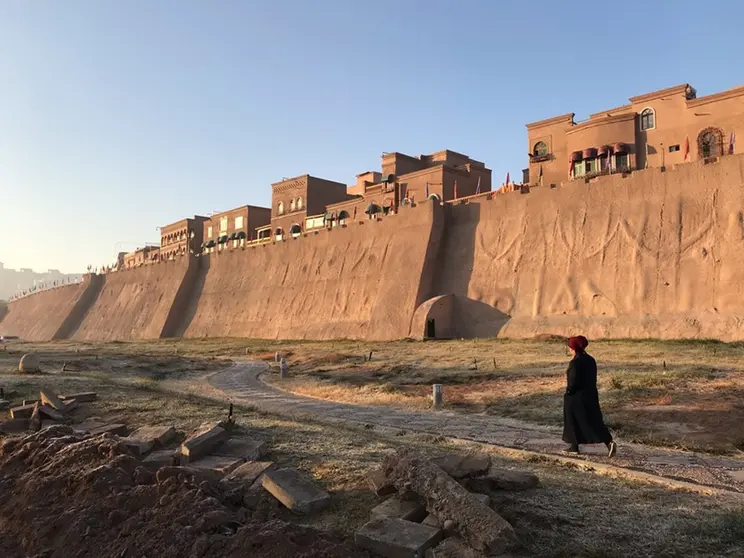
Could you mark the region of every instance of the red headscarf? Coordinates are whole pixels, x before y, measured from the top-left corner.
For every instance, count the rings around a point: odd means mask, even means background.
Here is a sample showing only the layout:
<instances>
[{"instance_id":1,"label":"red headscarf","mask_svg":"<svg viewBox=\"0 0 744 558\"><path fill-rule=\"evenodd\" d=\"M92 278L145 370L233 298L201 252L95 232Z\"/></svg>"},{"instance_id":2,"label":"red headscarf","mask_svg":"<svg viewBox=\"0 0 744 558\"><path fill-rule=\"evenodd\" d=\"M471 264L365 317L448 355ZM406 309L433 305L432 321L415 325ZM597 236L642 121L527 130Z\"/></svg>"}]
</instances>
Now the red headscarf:
<instances>
[{"instance_id":1,"label":"red headscarf","mask_svg":"<svg viewBox=\"0 0 744 558\"><path fill-rule=\"evenodd\" d=\"M586 337L580 335L578 336L570 337L568 340L568 346L572 349L578 353L583 353L589 343Z\"/></svg>"}]
</instances>

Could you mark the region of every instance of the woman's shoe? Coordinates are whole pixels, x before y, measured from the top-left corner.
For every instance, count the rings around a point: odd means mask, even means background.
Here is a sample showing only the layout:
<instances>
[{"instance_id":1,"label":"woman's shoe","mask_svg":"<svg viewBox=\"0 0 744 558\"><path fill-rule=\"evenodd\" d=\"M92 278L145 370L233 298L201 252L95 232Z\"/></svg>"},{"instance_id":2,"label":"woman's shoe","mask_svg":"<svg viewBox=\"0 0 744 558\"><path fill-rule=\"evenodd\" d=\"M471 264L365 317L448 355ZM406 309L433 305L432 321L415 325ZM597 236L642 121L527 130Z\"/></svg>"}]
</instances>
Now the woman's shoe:
<instances>
[{"instance_id":1,"label":"woman's shoe","mask_svg":"<svg viewBox=\"0 0 744 558\"><path fill-rule=\"evenodd\" d=\"M611 458L615 456L617 451L617 445L615 441L611 441L608 445L608 457Z\"/></svg>"},{"instance_id":2,"label":"woman's shoe","mask_svg":"<svg viewBox=\"0 0 744 558\"><path fill-rule=\"evenodd\" d=\"M572 454L578 454L580 453L579 448L578 446L569 446L563 450L563 453Z\"/></svg>"}]
</instances>

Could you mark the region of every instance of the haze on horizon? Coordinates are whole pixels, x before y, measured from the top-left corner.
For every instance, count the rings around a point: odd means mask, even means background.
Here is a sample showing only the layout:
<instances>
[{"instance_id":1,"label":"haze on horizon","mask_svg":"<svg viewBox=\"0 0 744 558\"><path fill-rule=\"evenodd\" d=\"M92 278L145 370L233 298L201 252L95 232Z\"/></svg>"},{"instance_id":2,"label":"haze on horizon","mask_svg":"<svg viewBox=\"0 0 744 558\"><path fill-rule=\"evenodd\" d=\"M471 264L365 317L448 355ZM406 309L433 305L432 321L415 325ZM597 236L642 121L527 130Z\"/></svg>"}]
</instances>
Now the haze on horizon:
<instances>
[{"instance_id":1,"label":"haze on horizon","mask_svg":"<svg viewBox=\"0 0 744 558\"><path fill-rule=\"evenodd\" d=\"M386 150L417 155L447 148L468 154L493 168L495 185L508 173L517 179L526 165L526 123L572 111L581 119L590 113L621 105L631 96L689 81L701 96L743 84L739 55L744 3L728 0L712 3L630 0L622 4L531 2L382 0L364 5L338 0L262 0L213 4L174 1L101 3L79 0L35 2L0 0L0 238L0 261L8 268L58 269L73 273L114 261L115 253L160 240L156 227L184 217L246 204L269 205L271 182L306 173L352 184L355 174L379 167L379 155Z\"/></svg>"}]
</instances>

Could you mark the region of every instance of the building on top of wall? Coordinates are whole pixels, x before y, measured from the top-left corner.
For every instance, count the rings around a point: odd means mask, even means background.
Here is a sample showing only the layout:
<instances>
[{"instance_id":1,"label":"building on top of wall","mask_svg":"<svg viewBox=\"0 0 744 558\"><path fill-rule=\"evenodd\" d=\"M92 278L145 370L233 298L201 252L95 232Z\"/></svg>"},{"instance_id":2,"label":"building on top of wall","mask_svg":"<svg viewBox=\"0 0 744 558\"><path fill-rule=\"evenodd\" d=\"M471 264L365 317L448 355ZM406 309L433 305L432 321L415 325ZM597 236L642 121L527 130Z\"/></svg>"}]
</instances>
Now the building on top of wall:
<instances>
[{"instance_id":1,"label":"building on top of wall","mask_svg":"<svg viewBox=\"0 0 744 558\"><path fill-rule=\"evenodd\" d=\"M529 168L524 171L526 181L534 185L556 185L569 180L589 178L593 176L617 172L628 172L649 167L668 167L685 162L715 158L743 150L736 147L736 130L744 130L744 86L699 98L694 88L684 84L631 98L629 104L592 114L586 121L575 122L573 113L567 114L528 124Z\"/></svg>"},{"instance_id":2,"label":"building on top of wall","mask_svg":"<svg viewBox=\"0 0 744 558\"><path fill-rule=\"evenodd\" d=\"M385 214L398 212L399 206L431 199L439 201L449 201L491 191L491 169L487 168L484 163L472 159L466 155L449 150L443 150L432 154L415 157L396 152L382 154L381 172L370 171L357 175L357 183L348 187L348 193L353 197L328 206L326 222L332 225L343 224L346 220L365 216L369 217L380 213Z\"/></svg>"},{"instance_id":3,"label":"building on top of wall","mask_svg":"<svg viewBox=\"0 0 744 558\"><path fill-rule=\"evenodd\" d=\"M149 245L141 248L138 248L132 252L124 254L123 259L123 269L130 269L144 265L159 262L160 248L161 247Z\"/></svg>"},{"instance_id":4,"label":"building on top of wall","mask_svg":"<svg viewBox=\"0 0 744 558\"><path fill-rule=\"evenodd\" d=\"M202 253L210 253L224 249L241 247L258 238L256 229L261 229L270 224L271 218L271 212L270 208L249 205L245 205L227 211L214 214L203 222L203 240L201 247Z\"/></svg>"},{"instance_id":5,"label":"building on top of wall","mask_svg":"<svg viewBox=\"0 0 744 558\"><path fill-rule=\"evenodd\" d=\"M328 205L348 199L347 186L344 184L307 175L286 179L272 184L272 201L270 234L279 241L285 236L298 236L308 228L307 221L313 222L318 219L322 219ZM261 238L266 234L267 226L259 231Z\"/></svg>"},{"instance_id":6,"label":"building on top of wall","mask_svg":"<svg viewBox=\"0 0 744 558\"><path fill-rule=\"evenodd\" d=\"M201 245L203 241L203 223L209 218L202 216L196 216L193 218L186 218L170 224L160 227L161 234L160 259L165 260L174 259L176 256L185 255L189 253L195 254L201 252Z\"/></svg>"}]
</instances>

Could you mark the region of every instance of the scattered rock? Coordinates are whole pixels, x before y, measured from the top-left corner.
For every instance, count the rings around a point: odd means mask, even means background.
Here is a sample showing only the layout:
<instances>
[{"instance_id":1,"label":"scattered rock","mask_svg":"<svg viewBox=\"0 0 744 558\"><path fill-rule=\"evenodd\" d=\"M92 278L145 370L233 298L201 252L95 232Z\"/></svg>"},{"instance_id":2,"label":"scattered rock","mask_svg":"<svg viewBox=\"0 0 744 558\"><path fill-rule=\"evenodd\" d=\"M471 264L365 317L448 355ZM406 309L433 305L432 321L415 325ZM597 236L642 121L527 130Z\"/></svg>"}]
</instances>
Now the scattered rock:
<instances>
[{"instance_id":1,"label":"scattered rock","mask_svg":"<svg viewBox=\"0 0 744 558\"><path fill-rule=\"evenodd\" d=\"M481 475L487 472L491 464L490 456L485 453L469 453L467 454L448 454L438 457L432 459L432 462L442 469L453 478L460 479Z\"/></svg>"},{"instance_id":2,"label":"scattered rock","mask_svg":"<svg viewBox=\"0 0 744 558\"><path fill-rule=\"evenodd\" d=\"M427 515L426 509L420 502L413 500L403 500L394 496L389 498L371 510L370 515L371 519L388 518L396 518L414 522L421 522Z\"/></svg>"},{"instance_id":3,"label":"scattered rock","mask_svg":"<svg viewBox=\"0 0 744 558\"><path fill-rule=\"evenodd\" d=\"M187 463L198 459L209 454L228 439L229 435L227 431L216 424L205 424L182 443L180 451L182 458L182 463Z\"/></svg>"},{"instance_id":4,"label":"scattered rock","mask_svg":"<svg viewBox=\"0 0 744 558\"><path fill-rule=\"evenodd\" d=\"M248 486L252 485L259 477L268 471L276 468L275 463L262 461L251 461L241 465L224 478L225 481L239 481L245 485Z\"/></svg>"},{"instance_id":5,"label":"scattered rock","mask_svg":"<svg viewBox=\"0 0 744 558\"><path fill-rule=\"evenodd\" d=\"M430 548L437 544L442 538L442 533L440 529L395 518L384 518L380 519L374 519L360 528L355 535L355 542L361 547L387 558L421 557Z\"/></svg>"},{"instance_id":6,"label":"scattered rock","mask_svg":"<svg viewBox=\"0 0 744 558\"><path fill-rule=\"evenodd\" d=\"M36 373L40 372L40 359L36 353L27 353L22 356L19 363L19 372L24 373Z\"/></svg>"},{"instance_id":7,"label":"scattered rock","mask_svg":"<svg viewBox=\"0 0 744 558\"><path fill-rule=\"evenodd\" d=\"M440 527L440 523L437 517L433 514L428 514L424 520L422 522L423 525L425 525L433 527Z\"/></svg>"},{"instance_id":8,"label":"scattered rock","mask_svg":"<svg viewBox=\"0 0 744 558\"><path fill-rule=\"evenodd\" d=\"M40 393L40 398L41 402L48 405L54 409L60 412L67 412L67 407L64 402L57 397L54 393L48 390L42 390Z\"/></svg>"},{"instance_id":9,"label":"scattered rock","mask_svg":"<svg viewBox=\"0 0 744 558\"><path fill-rule=\"evenodd\" d=\"M375 469L367 475L368 484L374 493L378 496L383 497L395 493L396 489L386 476L383 470L379 469Z\"/></svg>"},{"instance_id":10,"label":"scattered rock","mask_svg":"<svg viewBox=\"0 0 744 558\"><path fill-rule=\"evenodd\" d=\"M321 489L308 477L293 469L277 469L266 472L263 476L262 486L273 496L294 513L306 515L322 510L330 503L330 495Z\"/></svg>"}]
</instances>

